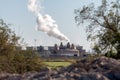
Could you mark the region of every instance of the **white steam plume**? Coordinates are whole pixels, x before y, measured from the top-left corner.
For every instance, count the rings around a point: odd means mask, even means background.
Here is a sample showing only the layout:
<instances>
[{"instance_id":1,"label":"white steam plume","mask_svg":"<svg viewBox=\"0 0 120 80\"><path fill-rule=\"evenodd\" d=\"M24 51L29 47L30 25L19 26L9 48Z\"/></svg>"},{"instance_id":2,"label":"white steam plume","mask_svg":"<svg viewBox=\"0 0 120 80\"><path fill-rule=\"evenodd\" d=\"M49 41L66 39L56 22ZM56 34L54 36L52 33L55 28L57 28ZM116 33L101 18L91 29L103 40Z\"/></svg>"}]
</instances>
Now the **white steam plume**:
<instances>
[{"instance_id":1,"label":"white steam plume","mask_svg":"<svg viewBox=\"0 0 120 80\"><path fill-rule=\"evenodd\" d=\"M63 34L58 30L58 25L57 25L55 20L53 20L51 16L47 14L43 16L40 12L41 5L39 8L37 1L38 0L29 0L28 7L29 10L33 12L34 12L37 17L37 29L38 31L42 31L49 35L50 36L54 37L60 40L61 40L69 41L69 39Z\"/></svg>"}]
</instances>

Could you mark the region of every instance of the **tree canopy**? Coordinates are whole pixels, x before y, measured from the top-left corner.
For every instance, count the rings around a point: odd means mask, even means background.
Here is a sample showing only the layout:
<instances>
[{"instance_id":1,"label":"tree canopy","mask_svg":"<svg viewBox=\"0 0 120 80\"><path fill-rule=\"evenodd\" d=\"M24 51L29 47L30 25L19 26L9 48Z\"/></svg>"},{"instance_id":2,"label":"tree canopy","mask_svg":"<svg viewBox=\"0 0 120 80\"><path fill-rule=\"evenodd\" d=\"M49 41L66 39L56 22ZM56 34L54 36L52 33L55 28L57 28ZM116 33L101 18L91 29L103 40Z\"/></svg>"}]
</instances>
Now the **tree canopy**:
<instances>
[{"instance_id":1,"label":"tree canopy","mask_svg":"<svg viewBox=\"0 0 120 80\"><path fill-rule=\"evenodd\" d=\"M94 41L94 47L93 49L97 52L102 53L106 53L116 51L117 54L120 58L120 5L119 0L117 0L114 2L107 2L107 0L102 0L102 4L101 5L96 7L94 4L94 3L89 4L91 5L84 6L80 9L75 9L75 20L78 25L83 24L87 25L86 28L87 35L87 39L92 41L93 43Z\"/></svg>"},{"instance_id":2,"label":"tree canopy","mask_svg":"<svg viewBox=\"0 0 120 80\"><path fill-rule=\"evenodd\" d=\"M16 46L17 46L19 38L20 37L16 36L16 34L12 31L10 30L12 29L8 28L9 24L6 24L1 18L0 20L0 53L5 53L3 54L8 53L9 53L14 51Z\"/></svg>"},{"instance_id":3,"label":"tree canopy","mask_svg":"<svg viewBox=\"0 0 120 80\"><path fill-rule=\"evenodd\" d=\"M0 74L1 72L16 73L23 73L29 71L39 71L42 67L43 69L43 63L42 65L40 57L36 54L35 53L34 51L30 50L24 50L20 49L20 50L17 49L18 45L18 43L19 37L9 28L9 24L6 24L1 18L0 20Z\"/></svg>"}]
</instances>

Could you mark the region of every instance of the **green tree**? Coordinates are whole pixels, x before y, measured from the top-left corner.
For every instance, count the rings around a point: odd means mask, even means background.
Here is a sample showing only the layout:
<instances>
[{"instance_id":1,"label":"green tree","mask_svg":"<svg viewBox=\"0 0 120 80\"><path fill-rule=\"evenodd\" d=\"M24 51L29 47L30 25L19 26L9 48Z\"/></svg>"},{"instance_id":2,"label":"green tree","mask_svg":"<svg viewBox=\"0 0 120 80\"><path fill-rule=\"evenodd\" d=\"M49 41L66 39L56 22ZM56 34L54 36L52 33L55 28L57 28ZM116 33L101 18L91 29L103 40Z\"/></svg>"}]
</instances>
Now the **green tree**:
<instances>
[{"instance_id":1,"label":"green tree","mask_svg":"<svg viewBox=\"0 0 120 80\"><path fill-rule=\"evenodd\" d=\"M8 55L10 52L12 54L15 50L17 45L18 45L19 36L18 38L15 33L12 31L11 30L8 26L10 25L8 24L6 24L1 18L0 21L0 55ZM10 56L11 55L7 56L10 57Z\"/></svg>"},{"instance_id":2,"label":"green tree","mask_svg":"<svg viewBox=\"0 0 120 80\"><path fill-rule=\"evenodd\" d=\"M94 3L89 4L91 5L85 6L81 9L76 9L75 12L75 20L78 25L82 24L86 24L87 25L86 29L87 35L87 39L93 41L95 45L94 48L98 52L106 53L109 52L114 49L115 51L116 49L117 55L120 59L120 5L119 0L116 0L116 2L107 2L107 0L102 0L102 4L100 6L96 7L95 8ZM99 48L99 52L98 50Z\"/></svg>"},{"instance_id":3,"label":"green tree","mask_svg":"<svg viewBox=\"0 0 120 80\"><path fill-rule=\"evenodd\" d=\"M9 25L5 23L1 18L0 21L0 72L16 73L24 73L30 71L37 71L41 70L44 66L42 63L40 58L39 55L36 54L35 51L31 50L20 50L22 49L17 50L17 46L19 45L18 43L19 37L17 37L15 33L12 31L11 30L9 27Z\"/></svg>"}]
</instances>

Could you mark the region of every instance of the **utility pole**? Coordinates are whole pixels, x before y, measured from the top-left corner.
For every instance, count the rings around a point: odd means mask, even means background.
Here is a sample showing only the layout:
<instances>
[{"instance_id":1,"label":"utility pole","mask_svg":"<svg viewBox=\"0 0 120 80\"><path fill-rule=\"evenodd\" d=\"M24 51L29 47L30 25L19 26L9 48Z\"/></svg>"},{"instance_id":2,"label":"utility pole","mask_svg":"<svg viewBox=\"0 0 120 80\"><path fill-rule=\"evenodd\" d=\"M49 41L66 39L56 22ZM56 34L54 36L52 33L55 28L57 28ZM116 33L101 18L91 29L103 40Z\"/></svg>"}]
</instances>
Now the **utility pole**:
<instances>
[{"instance_id":1,"label":"utility pole","mask_svg":"<svg viewBox=\"0 0 120 80\"><path fill-rule=\"evenodd\" d=\"M36 41L38 40L34 39L35 44L34 47L35 52L37 50Z\"/></svg>"}]
</instances>

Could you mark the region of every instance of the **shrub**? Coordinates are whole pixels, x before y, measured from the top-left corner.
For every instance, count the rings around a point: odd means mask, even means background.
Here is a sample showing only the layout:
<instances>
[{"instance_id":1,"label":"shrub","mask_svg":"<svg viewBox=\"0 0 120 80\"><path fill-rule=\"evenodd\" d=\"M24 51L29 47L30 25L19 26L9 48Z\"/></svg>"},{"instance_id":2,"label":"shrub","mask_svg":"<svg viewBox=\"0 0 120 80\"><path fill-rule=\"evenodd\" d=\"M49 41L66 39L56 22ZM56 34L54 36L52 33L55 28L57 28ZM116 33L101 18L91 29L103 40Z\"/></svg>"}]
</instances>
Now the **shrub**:
<instances>
[{"instance_id":1,"label":"shrub","mask_svg":"<svg viewBox=\"0 0 120 80\"><path fill-rule=\"evenodd\" d=\"M18 44L19 37L17 37L15 33L12 31L11 30L9 27L9 25L4 22L4 21L0 19L0 72L16 73L22 73L30 71L39 71L42 67L43 69L43 65L42 65L40 57L37 54L36 55L34 51L30 50L17 50L17 48L16 48Z\"/></svg>"}]
</instances>

